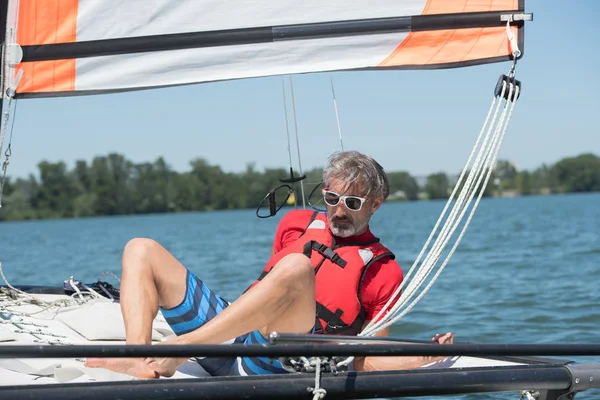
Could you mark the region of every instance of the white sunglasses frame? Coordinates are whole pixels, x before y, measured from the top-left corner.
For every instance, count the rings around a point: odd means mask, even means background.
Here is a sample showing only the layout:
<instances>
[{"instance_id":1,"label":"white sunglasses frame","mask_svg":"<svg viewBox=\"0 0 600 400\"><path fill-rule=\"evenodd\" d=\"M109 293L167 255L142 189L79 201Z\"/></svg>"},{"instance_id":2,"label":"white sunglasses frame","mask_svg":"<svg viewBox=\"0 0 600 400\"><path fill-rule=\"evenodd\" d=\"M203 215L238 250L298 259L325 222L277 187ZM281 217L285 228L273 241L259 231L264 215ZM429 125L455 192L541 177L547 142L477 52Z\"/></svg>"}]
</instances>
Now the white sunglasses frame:
<instances>
[{"instance_id":1,"label":"white sunglasses frame","mask_svg":"<svg viewBox=\"0 0 600 400\"><path fill-rule=\"evenodd\" d=\"M351 211L357 212L361 210L364 204L369 198L363 198L358 196L350 195L341 195L333 191L325 189L322 189L322 192L324 203L332 207L340 206L339 205L341 201L347 209ZM325 193L330 193L338 196L338 201L335 205L329 204L325 198ZM358 209L350 208L346 202L347 198L351 198L360 200L360 205Z\"/></svg>"}]
</instances>

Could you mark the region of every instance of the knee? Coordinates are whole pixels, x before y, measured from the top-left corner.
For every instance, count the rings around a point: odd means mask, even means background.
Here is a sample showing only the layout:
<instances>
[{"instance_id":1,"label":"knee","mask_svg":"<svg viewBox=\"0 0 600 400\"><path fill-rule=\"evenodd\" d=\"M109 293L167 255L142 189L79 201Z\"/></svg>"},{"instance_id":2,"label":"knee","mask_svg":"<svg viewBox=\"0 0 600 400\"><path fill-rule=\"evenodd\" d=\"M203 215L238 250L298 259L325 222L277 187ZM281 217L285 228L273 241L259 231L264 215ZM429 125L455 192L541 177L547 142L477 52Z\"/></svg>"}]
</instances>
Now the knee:
<instances>
[{"instance_id":1,"label":"knee","mask_svg":"<svg viewBox=\"0 0 600 400\"><path fill-rule=\"evenodd\" d=\"M132 238L125 246L123 252L123 260L134 260L139 262L131 262L123 263L123 268L128 268L147 265L148 263L140 262L151 258L151 253L159 246L158 242L148 238Z\"/></svg>"},{"instance_id":2,"label":"knee","mask_svg":"<svg viewBox=\"0 0 600 400\"><path fill-rule=\"evenodd\" d=\"M279 280L284 283L288 284L290 288L305 289L309 286L314 286L314 268L309 258L302 254L297 254L293 253L283 257L274 267L272 272L278 271L276 273Z\"/></svg>"}]
</instances>

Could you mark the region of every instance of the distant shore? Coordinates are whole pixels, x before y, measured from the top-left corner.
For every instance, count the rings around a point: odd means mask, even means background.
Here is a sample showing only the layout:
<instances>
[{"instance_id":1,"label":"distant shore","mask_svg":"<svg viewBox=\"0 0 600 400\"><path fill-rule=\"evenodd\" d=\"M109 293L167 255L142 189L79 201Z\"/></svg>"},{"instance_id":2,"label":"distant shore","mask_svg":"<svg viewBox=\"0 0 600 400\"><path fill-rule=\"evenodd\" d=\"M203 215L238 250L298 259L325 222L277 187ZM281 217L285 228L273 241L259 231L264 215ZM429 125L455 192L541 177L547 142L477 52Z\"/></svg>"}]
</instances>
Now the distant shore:
<instances>
[{"instance_id":1,"label":"distant shore","mask_svg":"<svg viewBox=\"0 0 600 400\"><path fill-rule=\"evenodd\" d=\"M122 155L115 153L94 158L90 163L80 159L70 171L64 162L41 161L38 165L39 175L13 180L8 178L4 187L0 221L9 221L126 215L132 215L242 209L256 209L272 189L279 187L275 194L275 200L278 206L289 201L288 188L279 180L289 178L289 169L282 168L257 171L251 163L243 173L229 173L203 159L195 159L190 162L190 170L182 173L173 171L161 156L153 162L133 163ZM552 165L543 165L533 171L520 171L509 161L501 160L496 163L483 196L504 198L532 195L544 195L600 191L600 158L593 154L583 154L573 157L565 158ZM390 189L390 201L413 201L447 199L457 184L457 176L441 172L422 177L415 177L405 171L387 172ZM303 183L305 196L315 203L320 196L322 170L317 168L303 173L307 176ZM464 178L459 185L466 184Z\"/></svg>"}]
</instances>

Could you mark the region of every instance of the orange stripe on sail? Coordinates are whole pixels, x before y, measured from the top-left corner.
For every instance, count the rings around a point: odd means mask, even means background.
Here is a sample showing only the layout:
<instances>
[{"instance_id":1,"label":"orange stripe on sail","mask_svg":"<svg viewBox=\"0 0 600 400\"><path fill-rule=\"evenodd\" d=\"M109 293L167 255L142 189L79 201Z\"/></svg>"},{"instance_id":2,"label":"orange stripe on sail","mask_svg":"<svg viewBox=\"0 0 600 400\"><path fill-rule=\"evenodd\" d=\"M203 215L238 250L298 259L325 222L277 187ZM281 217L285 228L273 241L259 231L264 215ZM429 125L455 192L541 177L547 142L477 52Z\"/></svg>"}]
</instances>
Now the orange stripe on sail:
<instances>
[{"instance_id":1,"label":"orange stripe on sail","mask_svg":"<svg viewBox=\"0 0 600 400\"><path fill-rule=\"evenodd\" d=\"M492 27L490 28L479 28L415 32L411 32L389 56L379 64L380 67L406 65L421 65L451 63L509 55L510 51L505 27ZM518 0L428 0L423 11L422 15L511 10L518 10ZM513 33L517 36L517 28L512 26Z\"/></svg>"},{"instance_id":2,"label":"orange stripe on sail","mask_svg":"<svg viewBox=\"0 0 600 400\"><path fill-rule=\"evenodd\" d=\"M29 0L20 2L19 11L17 37L17 43L22 46L52 44L76 41L77 18L78 8L78 0ZM23 70L23 75L17 91L18 93L33 92L48 92L73 91L75 87L76 63L74 59L66 60L31 62L23 62L18 68Z\"/></svg>"}]
</instances>

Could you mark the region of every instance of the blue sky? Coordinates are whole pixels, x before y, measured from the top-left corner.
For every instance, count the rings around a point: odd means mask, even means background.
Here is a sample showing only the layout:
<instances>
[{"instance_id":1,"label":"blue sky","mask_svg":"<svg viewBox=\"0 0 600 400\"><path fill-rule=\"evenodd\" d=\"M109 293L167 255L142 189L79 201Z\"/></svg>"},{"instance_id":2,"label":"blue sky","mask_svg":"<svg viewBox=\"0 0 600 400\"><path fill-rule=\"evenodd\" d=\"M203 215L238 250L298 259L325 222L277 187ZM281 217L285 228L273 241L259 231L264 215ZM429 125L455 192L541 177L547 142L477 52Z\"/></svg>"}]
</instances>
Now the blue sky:
<instances>
[{"instance_id":1,"label":"blue sky","mask_svg":"<svg viewBox=\"0 0 600 400\"><path fill-rule=\"evenodd\" d=\"M136 162L151 161L162 155L176 171L188 170L190 159L202 157L228 171L242 171L250 161L258 167L288 167L288 160L281 76L113 95L19 101L8 176L24 177L37 171L37 162L65 160L70 168L78 158L91 161L94 156L117 152ZM418 176L440 171L456 173L463 167L490 105L494 86L499 75L508 71L509 63L477 67L432 71L337 72L333 75L345 148L362 151L376 157L388 171L406 170ZM525 56L518 64L517 77L523 84L523 91L499 157L513 161L521 169L530 169L584 152L600 153L600 124L596 121L600 110L600 27L600 2L593 0L526 0L526 12L534 12L534 21L527 24ZM322 165L327 156L340 148L328 74L294 76L294 85L302 167L306 169ZM293 164L297 168L295 140L292 136Z\"/></svg>"}]
</instances>

